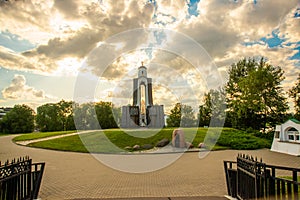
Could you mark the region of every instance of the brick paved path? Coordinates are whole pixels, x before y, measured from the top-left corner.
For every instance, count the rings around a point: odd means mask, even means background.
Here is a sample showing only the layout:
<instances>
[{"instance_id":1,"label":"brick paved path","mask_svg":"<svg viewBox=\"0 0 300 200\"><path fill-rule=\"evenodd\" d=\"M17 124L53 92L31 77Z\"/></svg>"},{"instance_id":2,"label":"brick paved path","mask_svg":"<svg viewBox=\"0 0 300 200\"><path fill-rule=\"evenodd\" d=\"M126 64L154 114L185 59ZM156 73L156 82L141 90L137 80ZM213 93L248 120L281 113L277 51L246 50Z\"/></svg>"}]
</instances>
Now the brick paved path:
<instances>
[{"instance_id":1,"label":"brick paved path","mask_svg":"<svg viewBox=\"0 0 300 200\"><path fill-rule=\"evenodd\" d=\"M165 168L154 172L138 174L133 174L117 171L106 166L101 163L89 154L55 151L32 148L16 145L10 141L15 136L4 136L0 138L0 160L4 160L27 155L31 157L34 162L46 161L46 167L39 196L43 200L79 199L106 198L121 198L140 197L163 197L162 199L186 199L184 197L192 197L189 199L200 199L198 196L203 196L201 199L218 199L226 194L226 189L224 172L223 167L223 160L234 160L238 153L245 153L260 157L268 164L282 165L300 168L300 157L296 157L278 153L271 152L267 149L251 151L236 151L232 150L211 152L209 155L202 159L198 159L198 153L185 153L182 157L172 164ZM204 196L215 196L209 198Z\"/></svg>"}]
</instances>

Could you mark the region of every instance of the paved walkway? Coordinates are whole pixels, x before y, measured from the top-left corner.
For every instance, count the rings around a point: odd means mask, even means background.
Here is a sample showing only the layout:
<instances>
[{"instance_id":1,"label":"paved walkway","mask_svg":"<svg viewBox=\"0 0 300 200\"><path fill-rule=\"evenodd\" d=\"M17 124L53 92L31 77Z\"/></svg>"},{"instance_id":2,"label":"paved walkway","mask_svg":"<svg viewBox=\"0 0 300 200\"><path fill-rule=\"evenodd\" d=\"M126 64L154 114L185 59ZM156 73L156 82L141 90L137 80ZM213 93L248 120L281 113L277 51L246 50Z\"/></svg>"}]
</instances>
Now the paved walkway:
<instances>
[{"instance_id":1,"label":"paved walkway","mask_svg":"<svg viewBox=\"0 0 300 200\"><path fill-rule=\"evenodd\" d=\"M97 130L88 130L86 131L81 131L67 134L52 136L44 138L33 139L31 140L20 141L16 141L17 144L23 145L25 146L32 143L44 141L49 140L65 137L70 136L83 134L93 132Z\"/></svg>"},{"instance_id":2,"label":"paved walkway","mask_svg":"<svg viewBox=\"0 0 300 200\"><path fill-rule=\"evenodd\" d=\"M217 200L222 199L226 193L225 177L223 167L223 160L234 160L238 153L244 153L263 158L264 162L276 165L282 165L294 167L300 167L300 157L291 156L283 154L271 152L268 149L251 151L236 151L232 150L211 152L205 158L199 159L198 153L186 153L175 162L167 167L153 172L136 174L121 172L110 168L98 161L90 154L66 152L55 151L40 149L26 147L14 144L11 140L14 136L4 136L0 138L0 160L4 160L27 155L31 157L34 162L46 162L46 167L40 191L40 198L43 200L80 199L123 198L132 199L132 198L148 200L158 197L162 200L167 199L186 200L186 198L191 199Z\"/></svg>"}]
</instances>

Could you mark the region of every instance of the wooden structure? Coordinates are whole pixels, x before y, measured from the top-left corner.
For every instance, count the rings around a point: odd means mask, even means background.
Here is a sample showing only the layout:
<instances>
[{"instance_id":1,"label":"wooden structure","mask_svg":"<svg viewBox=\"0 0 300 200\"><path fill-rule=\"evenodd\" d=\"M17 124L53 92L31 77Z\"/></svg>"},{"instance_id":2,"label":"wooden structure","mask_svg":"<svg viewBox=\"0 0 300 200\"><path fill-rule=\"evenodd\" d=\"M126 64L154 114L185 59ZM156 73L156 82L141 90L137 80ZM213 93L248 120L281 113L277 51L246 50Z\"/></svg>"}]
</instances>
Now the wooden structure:
<instances>
[{"instance_id":1,"label":"wooden structure","mask_svg":"<svg viewBox=\"0 0 300 200\"><path fill-rule=\"evenodd\" d=\"M300 180L297 179L300 173L300 168L293 168L281 166L269 165L257 160L250 156L244 155L238 155L237 161L224 161L224 167L225 171L228 195L238 199L244 200L249 199L279 199L298 200L300 197L299 190L300 192ZM287 174L287 176L278 176L279 171L282 173Z\"/></svg>"},{"instance_id":2,"label":"wooden structure","mask_svg":"<svg viewBox=\"0 0 300 200\"><path fill-rule=\"evenodd\" d=\"M45 163L32 163L32 159L29 159L29 157L23 157L25 158L20 158L16 160L15 159L10 162L7 160L3 166L0 161L0 200L28 200L37 199L39 191L43 173L44 171Z\"/></svg>"}]
</instances>

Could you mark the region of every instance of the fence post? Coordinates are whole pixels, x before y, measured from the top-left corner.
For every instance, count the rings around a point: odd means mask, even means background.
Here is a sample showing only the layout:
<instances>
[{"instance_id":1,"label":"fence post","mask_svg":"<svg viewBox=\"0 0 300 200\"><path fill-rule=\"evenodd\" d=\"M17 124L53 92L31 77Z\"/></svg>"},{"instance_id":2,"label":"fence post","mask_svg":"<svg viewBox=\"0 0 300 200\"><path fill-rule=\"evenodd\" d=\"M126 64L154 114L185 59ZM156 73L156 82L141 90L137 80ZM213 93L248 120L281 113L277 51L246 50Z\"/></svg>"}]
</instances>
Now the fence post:
<instances>
[{"instance_id":1,"label":"fence post","mask_svg":"<svg viewBox=\"0 0 300 200\"><path fill-rule=\"evenodd\" d=\"M222 162L224 163L225 176L226 180L227 190L228 195L232 196L232 194L229 181L229 177L228 168L227 161Z\"/></svg>"},{"instance_id":2,"label":"fence post","mask_svg":"<svg viewBox=\"0 0 300 200\"><path fill-rule=\"evenodd\" d=\"M33 199L37 199L38 197L38 195L39 191L42 178L44 170L45 164L46 163L37 163L39 164L34 164L34 170L32 174L33 178L33 185L34 183L32 190L32 195ZM38 171L38 166L40 166L40 168Z\"/></svg>"},{"instance_id":3,"label":"fence post","mask_svg":"<svg viewBox=\"0 0 300 200\"><path fill-rule=\"evenodd\" d=\"M294 170L293 173L293 184L294 188L293 186L294 191L294 195L295 199L298 199L299 195L297 180L298 176L297 178L297 171Z\"/></svg>"},{"instance_id":4,"label":"fence post","mask_svg":"<svg viewBox=\"0 0 300 200\"><path fill-rule=\"evenodd\" d=\"M261 198L261 190L260 185L261 187L261 182L259 181L261 181L260 177L261 171L260 165L256 160L254 164L255 170L255 197L257 200L260 196Z\"/></svg>"},{"instance_id":5,"label":"fence post","mask_svg":"<svg viewBox=\"0 0 300 200\"><path fill-rule=\"evenodd\" d=\"M270 196L276 195L275 194L275 190L276 192L275 185L275 176L276 176L275 172L275 168L273 166L271 169L272 173L270 179L269 177L269 181L270 187L269 185L270 191Z\"/></svg>"},{"instance_id":6,"label":"fence post","mask_svg":"<svg viewBox=\"0 0 300 200\"><path fill-rule=\"evenodd\" d=\"M27 172L26 176L27 180L27 187L26 185L27 193L28 197L31 198L31 169ZM26 166L30 168L31 168L32 161L30 158L28 161L29 165Z\"/></svg>"}]
</instances>

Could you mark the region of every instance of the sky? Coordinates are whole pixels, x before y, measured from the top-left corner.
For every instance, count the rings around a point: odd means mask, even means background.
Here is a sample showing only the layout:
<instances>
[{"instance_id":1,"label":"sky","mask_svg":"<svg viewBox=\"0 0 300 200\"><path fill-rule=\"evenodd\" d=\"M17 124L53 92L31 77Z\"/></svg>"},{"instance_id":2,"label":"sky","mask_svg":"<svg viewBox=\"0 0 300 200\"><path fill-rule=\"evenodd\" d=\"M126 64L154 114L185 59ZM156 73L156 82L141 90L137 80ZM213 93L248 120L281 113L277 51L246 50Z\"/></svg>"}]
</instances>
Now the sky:
<instances>
[{"instance_id":1,"label":"sky","mask_svg":"<svg viewBox=\"0 0 300 200\"><path fill-rule=\"evenodd\" d=\"M148 77L153 78L153 89L154 103L164 105L167 111L177 102L189 104L196 108L201 102L204 93L211 89L219 87L226 83L227 72L231 64L245 57L258 58L262 56L271 64L283 68L286 77L282 84L286 92L294 85L300 71L300 0L143 0L139 1L131 0L108 1L104 0L0 0L0 107L6 107L24 103L34 108L46 103L63 100L74 100L79 102L94 101L111 101L117 105L127 105L132 103L132 79L136 77L138 68L143 61L148 70Z\"/></svg>"}]
</instances>

